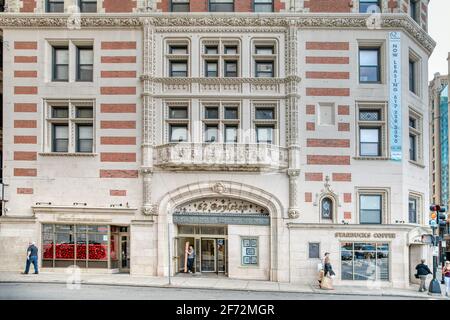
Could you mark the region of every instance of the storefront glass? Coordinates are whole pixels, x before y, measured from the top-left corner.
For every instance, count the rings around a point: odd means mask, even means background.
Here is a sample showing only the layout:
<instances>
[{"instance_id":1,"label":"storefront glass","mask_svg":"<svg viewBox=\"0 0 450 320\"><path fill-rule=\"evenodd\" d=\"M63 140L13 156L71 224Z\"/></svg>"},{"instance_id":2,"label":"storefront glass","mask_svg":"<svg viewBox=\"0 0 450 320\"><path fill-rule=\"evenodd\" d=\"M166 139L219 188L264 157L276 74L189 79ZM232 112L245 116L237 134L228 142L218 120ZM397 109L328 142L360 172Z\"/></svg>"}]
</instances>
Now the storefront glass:
<instances>
[{"instance_id":1,"label":"storefront glass","mask_svg":"<svg viewBox=\"0 0 450 320\"><path fill-rule=\"evenodd\" d=\"M109 226L101 225L74 225L44 224L42 228L43 249L42 247L43 267L67 267L73 265L83 268L108 268ZM114 241L114 252L117 252L117 242ZM114 255L114 259L117 259L117 255ZM113 234L110 238L114 239Z\"/></svg>"},{"instance_id":2,"label":"storefront glass","mask_svg":"<svg viewBox=\"0 0 450 320\"><path fill-rule=\"evenodd\" d=\"M350 243L341 243L341 276L342 280L374 280L389 281L389 244L385 243Z\"/></svg>"}]
</instances>

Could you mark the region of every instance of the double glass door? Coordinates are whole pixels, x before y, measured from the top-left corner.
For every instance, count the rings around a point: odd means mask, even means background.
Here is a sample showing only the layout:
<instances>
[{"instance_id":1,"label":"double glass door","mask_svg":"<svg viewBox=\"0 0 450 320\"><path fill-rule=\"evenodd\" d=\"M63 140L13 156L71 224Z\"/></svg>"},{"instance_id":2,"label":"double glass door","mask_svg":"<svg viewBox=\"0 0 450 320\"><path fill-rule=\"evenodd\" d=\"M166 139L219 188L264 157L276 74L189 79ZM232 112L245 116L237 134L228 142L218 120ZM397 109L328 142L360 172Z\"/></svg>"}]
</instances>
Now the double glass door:
<instances>
[{"instance_id":1,"label":"double glass door","mask_svg":"<svg viewBox=\"0 0 450 320\"><path fill-rule=\"evenodd\" d=\"M119 235L120 243L120 247L119 264L119 268L121 272L129 272L130 266L130 249L129 234L127 233L120 233Z\"/></svg>"},{"instance_id":2,"label":"double glass door","mask_svg":"<svg viewBox=\"0 0 450 320\"><path fill-rule=\"evenodd\" d=\"M226 273L226 240L218 238L211 239L207 238L201 238L201 271L205 272Z\"/></svg>"}]
</instances>

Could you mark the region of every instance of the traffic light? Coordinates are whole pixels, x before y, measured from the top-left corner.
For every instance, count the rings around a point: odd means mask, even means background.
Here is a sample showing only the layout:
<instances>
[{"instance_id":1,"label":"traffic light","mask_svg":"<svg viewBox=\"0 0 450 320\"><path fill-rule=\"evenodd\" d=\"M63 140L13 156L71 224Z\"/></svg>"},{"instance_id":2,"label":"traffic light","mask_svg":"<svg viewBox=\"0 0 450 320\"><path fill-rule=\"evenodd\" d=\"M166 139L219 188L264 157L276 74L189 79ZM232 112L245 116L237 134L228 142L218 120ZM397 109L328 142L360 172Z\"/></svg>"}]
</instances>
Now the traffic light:
<instances>
[{"instance_id":1,"label":"traffic light","mask_svg":"<svg viewBox=\"0 0 450 320\"><path fill-rule=\"evenodd\" d=\"M447 224L447 215L444 213L439 212L438 215L437 224L442 227L445 227Z\"/></svg>"},{"instance_id":2,"label":"traffic light","mask_svg":"<svg viewBox=\"0 0 450 320\"><path fill-rule=\"evenodd\" d=\"M447 225L448 219L447 215L445 214L446 210L446 207L438 205L431 205L430 208L431 213L430 218L430 224L432 227L441 226L439 227L444 227Z\"/></svg>"}]
</instances>

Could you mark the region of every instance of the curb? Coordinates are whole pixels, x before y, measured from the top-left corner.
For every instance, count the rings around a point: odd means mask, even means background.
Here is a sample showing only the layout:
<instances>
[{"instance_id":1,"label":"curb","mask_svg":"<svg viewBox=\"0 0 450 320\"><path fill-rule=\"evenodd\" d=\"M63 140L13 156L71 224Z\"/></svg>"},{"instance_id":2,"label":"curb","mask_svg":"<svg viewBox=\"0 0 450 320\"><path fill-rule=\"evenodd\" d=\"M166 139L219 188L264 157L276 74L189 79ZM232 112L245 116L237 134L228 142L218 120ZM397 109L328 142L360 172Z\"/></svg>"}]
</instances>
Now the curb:
<instances>
[{"instance_id":1,"label":"curb","mask_svg":"<svg viewBox=\"0 0 450 320\"><path fill-rule=\"evenodd\" d=\"M86 282L82 280L79 284L89 285L129 287L146 288L148 287L153 288L169 288L186 289L209 290L245 291L248 292L275 292L296 294L294 293L303 294L310 294L333 295L354 296L377 297L392 297L415 298L430 299L449 300L443 296L438 296L434 297L430 296L419 296L403 294L394 294L386 293L372 294L357 292L359 293L343 292L334 292L324 291L311 287L312 291L274 290L262 290L242 288L216 288L196 286L186 286L163 284L165 285L155 284L140 284L118 283ZM65 284L65 281L57 280L52 281L50 280L39 280L35 281L17 280L13 281L5 280L0 280L0 283L32 283L55 284Z\"/></svg>"}]
</instances>

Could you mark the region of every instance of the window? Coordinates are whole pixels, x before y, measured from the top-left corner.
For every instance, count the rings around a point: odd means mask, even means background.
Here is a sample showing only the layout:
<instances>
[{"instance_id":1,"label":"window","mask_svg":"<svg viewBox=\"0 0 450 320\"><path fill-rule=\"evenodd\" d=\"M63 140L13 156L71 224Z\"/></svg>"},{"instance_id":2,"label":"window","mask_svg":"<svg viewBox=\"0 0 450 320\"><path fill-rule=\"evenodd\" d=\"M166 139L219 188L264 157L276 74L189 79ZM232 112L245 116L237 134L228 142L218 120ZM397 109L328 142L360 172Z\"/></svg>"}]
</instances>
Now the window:
<instances>
[{"instance_id":1,"label":"window","mask_svg":"<svg viewBox=\"0 0 450 320\"><path fill-rule=\"evenodd\" d=\"M225 77L237 77L238 75L237 71L238 69L237 61L225 61L225 68L224 73Z\"/></svg>"},{"instance_id":2,"label":"window","mask_svg":"<svg viewBox=\"0 0 450 320\"><path fill-rule=\"evenodd\" d=\"M64 12L64 0L46 0L46 12Z\"/></svg>"},{"instance_id":3,"label":"window","mask_svg":"<svg viewBox=\"0 0 450 320\"><path fill-rule=\"evenodd\" d=\"M241 249L242 265L247 266L258 265L258 238L241 238Z\"/></svg>"},{"instance_id":4,"label":"window","mask_svg":"<svg viewBox=\"0 0 450 320\"><path fill-rule=\"evenodd\" d=\"M171 0L171 11L174 12L189 12L190 10L190 1L188 0Z\"/></svg>"},{"instance_id":5,"label":"window","mask_svg":"<svg viewBox=\"0 0 450 320\"><path fill-rule=\"evenodd\" d=\"M232 0L209 0L209 11L212 12L234 12L234 1Z\"/></svg>"},{"instance_id":6,"label":"window","mask_svg":"<svg viewBox=\"0 0 450 320\"><path fill-rule=\"evenodd\" d=\"M362 103L358 105L357 121L358 127L357 136L358 142L358 156L367 158L378 157L384 157L387 153L385 140L386 138L386 132L385 113L386 105L375 105Z\"/></svg>"},{"instance_id":7,"label":"window","mask_svg":"<svg viewBox=\"0 0 450 320\"><path fill-rule=\"evenodd\" d=\"M81 14L82 13L93 13L97 12L97 0L79 0L79 5Z\"/></svg>"},{"instance_id":8,"label":"window","mask_svg":"<svg viewBox=\"0 0 450 320\"><path fill-rule=\"evenodd\" d=\"M50 143L47 151L59 153L93 153L94 145L94 113L93 104L90 102L69 101L64 103L55 103L47 102L48 108L48 115L47 119L48 127L48 131L50 135ZM76 140L71 142L71 138Z\"/></svg>"},{"instance_id":9,"label":"window","mask_svg":"<svg viewBox=\"0 0 450 320\"><path fill-rule=\"evenodd\" d=\"M82 268L108 268L108 246L109 242L108 233L110 227L106 225L80 225L42 224L42 267L67 267L71 265L76 265Z\"/></svg>"},{"instance_id":10,"label":"window","mask_svg":"<svg viewBox=\"0 0 450 320\"><path fill-rule=\"evenodd\" d=\"M232 103L227 102L225 103L220 103L213 105L204 105L204 112L203 122L204 130L204 142L234 143L238 143L238 130L240 122L239 115L239 106Z\"/></svg>"},{"instance_id":11,"label":"window","mask_svg":"<svg viewBox=\"0 0 450 320\"><path fill-rule=\"evenodd\" d=\"M276 110L275 106L267 105L255 105L254 121L256 134L256 142L259 143L275 144L276 140L275 134L275 130L277 123L277 117Z\"/></svg>"},{"instance_id":12,"label":"window","mask_svg":"<svg viewBox=\"0 0 450 320\"><path fill-rule=\"evenodd\" d=\"M360 194L360 224L382 224L382 196L378 195Z\"/></svg>"},{"instance_id":13,"label":"window","mask_svg":"<svg viewBox=\"0 0 450 320\"><path fill-rule=\"evenodd\" d=\"M420 2L416 0L410 0L409 2L409 6L410 14L411 18L418 23L419 23L419 16L418 14L420 10L418 7L418 6Z\"/></svg>"},{"instance_id":14,"label":"window","mask_svg":"<svg viewBox=\"0 0 450 320\"><path fill-rule=\"evenodd\" d=\"M409 157L410 161L421 163L422 161L422 151L421 153L422 145L422 119L421 115L414 111L415 110L410 109L409 120Z\"/></svg>"},{"instance_id":15,"label":"window","mask_svg":"<svg viewBox=\"0 0 450 320\"><path fill-rule=\"evenodd\" d=\"M361 280L365 281L370 280L389 281L389 272L390 268L389 261L389 256L390 252L388 243L355 243L350 242L341 244L341 280Z\"/></svg>"},{"instance_id":16,"label":"window","mask_svg":"<svg viewBox=\"0 0 450 320\"><path fill-rule=\"evenodd\" d=\"M265 77L263 78L275 77L275 63L276 59L275 50L275 45L260 44L256 44L254 49L255 55L254 53L255 69L255 77Z\"/></svg>"},{"instance_id":17,"label":"window","mask_svg":"<svg viewBox=\"0 0 450 320\"><path fill-rule=\"evenodd\" d=\"M380 72L380 48L367 48L361 49L360 47L359 54L359 71L360 83L380 83L381 79Z\"/></svg>"},{"instance_id":18,"label":"window","mask_svg":"<svg viewBox=\"0 0 450 320\"><path fill-rule=\"evenodd\" d=\"M91 47L78 47L77 50L77 81L85 81L89 82L93 81L93 48Z\"/></svg>"},{"instance_id":19,"label":"window","mask_svg":"<svg viewBox=\"0 0 450 320\"><path fill-rule=\"evenodd\" d=\"M187 77L188 74L187 61L171 61L170 64L170 76L173 77Z\"/></svg>"},{"instance_id":20,"label":"window","mask_svg":"<svg viewBox=\"0 0 450 320\"><path fill-rule=\"evenodd\" d=\"M52 81L69 81L69 52L68 47L53 47L53 54Z\"/></svg>"},{"instance_id":21,"label":"window","mask_svg":"<svg viewBox=\"0 0 450 320\"><path fill-rule=\"evenodd\" d=\"M415 73L416 65L415 61L414 61L410 59L409 62L409 90L414 93L416 93L416 75Z\"/></svg>"},{"instance_id":22,"label":"window","mask_svg":"<svg viewBox=\"0 0 450 320\"><path fill-rule=\"evenodd\" d=\"M4 0L0 0L0 12L4 12L5 10L5 1Z\"/></svg>"},{"instance_id":23,"label":"window","mask_svg":"<svg viewBox=\"0 0 450 320\"><path fill-rule=\"evenodd\" d=\"M254 0L254 12L273 12L274 8L273 7L273 0Z\"/></svg>"},{"instance_id":24,"label":"window","mask_svg":"<svg viewBox=\"0 0 450 320\"><path fill-rule=\"evenodd\" d=\"M309 259L320 259L320 243L309 243L309 251L308 249L309 255Z\"/></svg>"},{"instance_id":25,"label":"window","mask_svg":"<svg viewBox=\"0 0 450 320\"><path fill-rule=\"evenodd\" d=\"M218 75L218 62L216 61L206 61L205 64L206 64L205 69L206 67L205 73L206 77L217 77Z\"/></svg>"},{"instance_id":26,"label":"window","mask_svg":"<svg viewBox=\"0 0 450 320\"><path fill-rule=\"evenodd\" d=\"M321 213L322 219L333 219L333 201L332 199L328 197L324 197L321 201Z\"/></svg>"},{"instance_id":27,"label":"window","mask_svg":"<svg viewBox=\"0 0 450 320\"><path fill-rule=\"evenodd\" d=\"M168 115L167 120L169 135L169 142L187 142L189 138L188 131L189 133L189 117L188 106L184 105L168 105Z\"/></svg>"},{"instance_id":28,"label":"window","mask_svg":"<svg viewBox=\"0 0 450 320\"><path fill-rule=\"evenodd\" d=\"M172 77L188 77L189 69L188 71L189 55L189 50L187 44L169 44L168 49L168 54L169 76Z\"/></svg>"},{"instance_id":29,"label":"window","mask_svg":"<svg viewBox=\"0 0 450 320\"><path fill-rule=\"evenodd\" d=\"M202 52L205 52L202 56L205 66L204 75L206 77L239 77L239 43L237 40L229 39L204 39L202 42Z\"/></svg>"},{"instance_id":30,"label":"window","mask_svg":"<svg viewBox=\"0 0 450 320\"><path fill-rule=\"evenodd\" d=\"M380 5L379 0L360 0L359 3L359 12L362 13L373 13L374 9L375 10L373 6L375 6L378 8L376 12L381 12L381 8Z\"/></svg>"},{"instance_id":31,"label":"window","mask_svg":"<svg viewBox=\"0 0 450 320\"><path fill-rule=\"evenodd\" d=\"M417 214L418 206L418 199L414 197L409 197L408 206L409 219L409 223L418 223L418 218Z\"/></svg>"}]
</instances>

